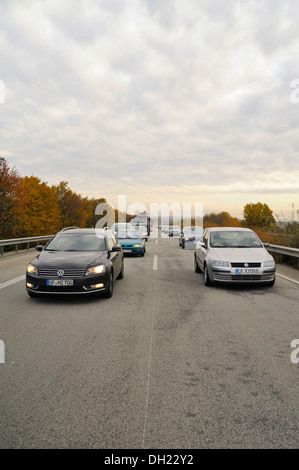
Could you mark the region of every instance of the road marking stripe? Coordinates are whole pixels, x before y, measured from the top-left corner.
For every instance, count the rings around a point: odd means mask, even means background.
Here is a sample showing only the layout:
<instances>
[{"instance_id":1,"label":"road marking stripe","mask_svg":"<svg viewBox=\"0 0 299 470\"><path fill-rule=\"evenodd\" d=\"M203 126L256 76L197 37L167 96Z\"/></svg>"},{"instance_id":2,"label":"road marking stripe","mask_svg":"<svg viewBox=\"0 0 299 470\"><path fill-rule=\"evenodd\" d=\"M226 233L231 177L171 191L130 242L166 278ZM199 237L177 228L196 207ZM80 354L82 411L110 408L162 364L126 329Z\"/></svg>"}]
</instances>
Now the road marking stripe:
<instances>
[{"instance_id":1,"label":"road marking stripe","mask_svg":"<svg viewBox=\"0 0 299 470\"><path fill-rule=\"evenodd\" d=\"M292 282L298 285L299 285L299 282L289 277L276 273L276 275L284 279Z\"/></svg>"},{"instance_id":2,"label":"road marking stripe","mask_svg":"<svg viewBox=\"0 0 299 470\"><path fill-rule=\"evenodd\" d=\"M154 255L153 266L153 270L157 270L158 268L158 259L157 255Z\"/></svg>"},{"instance_id":3,"label":"road marking stripe","mask_svg":"<svg viewBox=\"0 0 299 470\"><path fill-rule=\"evenodd\" d=\"M0 289L2 289L11 285L18 282L25 280L25 275L21 275L23 276L20 276L11 280L5 282L0 284Z\"/></svg>"}]
</instances>

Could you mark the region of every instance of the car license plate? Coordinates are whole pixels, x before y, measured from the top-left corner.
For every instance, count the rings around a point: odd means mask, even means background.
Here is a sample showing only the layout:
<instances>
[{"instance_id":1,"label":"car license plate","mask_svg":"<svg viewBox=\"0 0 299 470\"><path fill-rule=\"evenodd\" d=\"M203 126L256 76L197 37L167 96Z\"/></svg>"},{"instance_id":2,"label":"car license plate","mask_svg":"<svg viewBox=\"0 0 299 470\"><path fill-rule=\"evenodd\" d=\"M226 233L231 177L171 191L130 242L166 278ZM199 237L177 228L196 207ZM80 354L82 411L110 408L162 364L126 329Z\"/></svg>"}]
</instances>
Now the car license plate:
<instances>
[{"instance_id":1,"label":"car license plate","mask_svg":"<svg viewBox=\"0 0 299 470\"><path fill-rule=\"evenodd\" d=\"M60 280L47 280L47 285L50 286L73 286L74 284L74 280L58 279Z\"/></svg>"},{"instance_id":2,"label":"car license plate","mask_svg":"<svg viewBox=\"0 0 299 470\"><path fill-rule=\"evenodd\" d=\"M257 269L236 269L236 274L242 275L247 274L247 275L254 274L259 274L259 270Z\"/></svg>"},{"instance_id":3,"label":"car license plate","mask_svg":"<svg viewBox=\"0 0 299 470\"><path fill-rule=\"evenodd\" d=\"M130 249L123 249L123 251L127 253L131 253L133 251Z\"/></svg>"}]
</instances>

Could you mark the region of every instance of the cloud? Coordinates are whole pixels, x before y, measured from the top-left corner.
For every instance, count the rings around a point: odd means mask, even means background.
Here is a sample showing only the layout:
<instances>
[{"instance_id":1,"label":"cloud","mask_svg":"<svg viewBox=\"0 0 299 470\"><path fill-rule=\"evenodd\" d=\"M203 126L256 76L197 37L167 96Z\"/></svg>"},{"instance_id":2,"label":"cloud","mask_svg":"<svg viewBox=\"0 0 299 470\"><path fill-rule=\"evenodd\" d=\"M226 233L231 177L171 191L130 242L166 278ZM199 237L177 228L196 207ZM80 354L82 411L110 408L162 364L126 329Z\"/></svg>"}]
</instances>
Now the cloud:
<instances>
[{"instance_id":1,"label":"cloud","mask_svg":"<svg viewBox=\"0 0 299 470\"><path fill-rule=\"evenodd\" d=\"M25 2L2 2L0 20L0 46L4 64L0 78L5 83L6 101L0 106L1 142L0 152L9 156L9 161L24 174L34 174L54 185L66 179L73 190L94 196L126 192L130 194L166 197L169 192L176 197L198 194L231 194L233 199L237 193L298 194L298 130L299 106L290 102L290 82L299 76L296 18L298 7L294 1L278 2L205 1L181 0L160 2L151 0L105 1L77 1L75 9L72 1L43 1L29 0Z\"/></svg>"}]
</instances>

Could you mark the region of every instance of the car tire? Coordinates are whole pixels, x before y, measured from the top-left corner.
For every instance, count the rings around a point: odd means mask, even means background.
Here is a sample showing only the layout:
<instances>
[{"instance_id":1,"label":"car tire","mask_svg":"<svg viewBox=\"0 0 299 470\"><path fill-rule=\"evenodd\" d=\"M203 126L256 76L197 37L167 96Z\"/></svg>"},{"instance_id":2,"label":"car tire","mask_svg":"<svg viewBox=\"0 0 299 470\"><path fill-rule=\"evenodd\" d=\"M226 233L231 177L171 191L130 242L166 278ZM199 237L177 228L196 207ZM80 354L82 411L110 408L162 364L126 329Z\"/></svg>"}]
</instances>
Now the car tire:
<instances>
[{"instance_id":1,"label":"car tire","mask_svg":"<svg viewBox=\"0 0 299 470\"><path fill-rule=\"evenodd\" d=\"M186 242L182 241L182 249L185 249L185 243Z\"/></svg>"},{"instance_id":2,"label":"car tire","mask_svg":"<svg viewBox=\"0 0 299 470\"><path fill-rule=\"evenodd\" d=\"M109 274L109 278L107 291L105 292L104 297L109 298L111 298L113 295L113 274L112 269Z\"/></svg>"},{"instance_id":3,"label":"car tire","mask_svg":"<svg viewBox=\"0 0 299 470\"><path fill-rule=\"evenodd\" d=\"M212 284L212 283L209 276L208 269L207 265L205 263L204 268L204 282L205 286L211 286Z\"/></svg>"},{"instance_id":4,"label":"car tire","mask_svg":"<svg viewBox=\"0 0 299 470\"><path fill-rule=\"evenodd\" d=\"M122 262L122 267L120 272L118 276L117 275L117 279L123 279L124 275L124 262Z\"/></svg>"},{"instance_id":5,"label":"car tire","mask_svg":"<svg viewBox=\"0 0 299 470\"><path fill-rule=\"evenodd\" d=\"M275 279L270 282L266 284L268 285L266 286L270 287L274 286L275 282Z\"/></svg>"},{"instance_id":6,"label":"car tire","mask_svg":"<svg viewBox=\"0 0 299 470\"><path fill-rule=\"evenodd\" d=\"M194 257L194 269L196 273L200 273L201 271L198 265L197 260L195 255Z\"/></svg>"}]
</instances>

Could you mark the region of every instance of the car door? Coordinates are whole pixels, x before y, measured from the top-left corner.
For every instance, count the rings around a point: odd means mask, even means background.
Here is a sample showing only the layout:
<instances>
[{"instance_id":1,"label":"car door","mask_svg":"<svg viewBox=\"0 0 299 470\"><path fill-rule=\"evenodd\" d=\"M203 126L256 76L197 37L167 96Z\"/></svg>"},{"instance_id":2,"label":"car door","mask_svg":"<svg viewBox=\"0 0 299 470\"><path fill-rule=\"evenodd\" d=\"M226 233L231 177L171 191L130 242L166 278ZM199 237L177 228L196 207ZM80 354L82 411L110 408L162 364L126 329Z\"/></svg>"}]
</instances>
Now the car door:
<instances>
[{"instance_id":1,"label":"car door","mask_svg":"<svg viewBox=\"0 0 299 470\"><path fill-rule=\"evenodd\" d=\"M113 251L113 247L117 246L121 248L121 246L117 239L113 233L109 233L111 234L107 234L108 240L108 247L110 254L110 259L113 265L114 273L114 279L117 277L121 270L122 266L122 260L123 254L122 250L118 251Z\"/></svg>"},{"instance_id":2,"label":"car door","mask_svg":"<svg viewBox=\"0 0 299 470\"><path fill-rule=\"evenodd\" d=\"M200 245L198 245L198 247L196 250L197 262L200 268L203 270L204 266L204 262L207 255L209 231L207 228L203 233L202 244ZM201 245L204 244L204 246Z\"/></svg>"}]
</instances>

